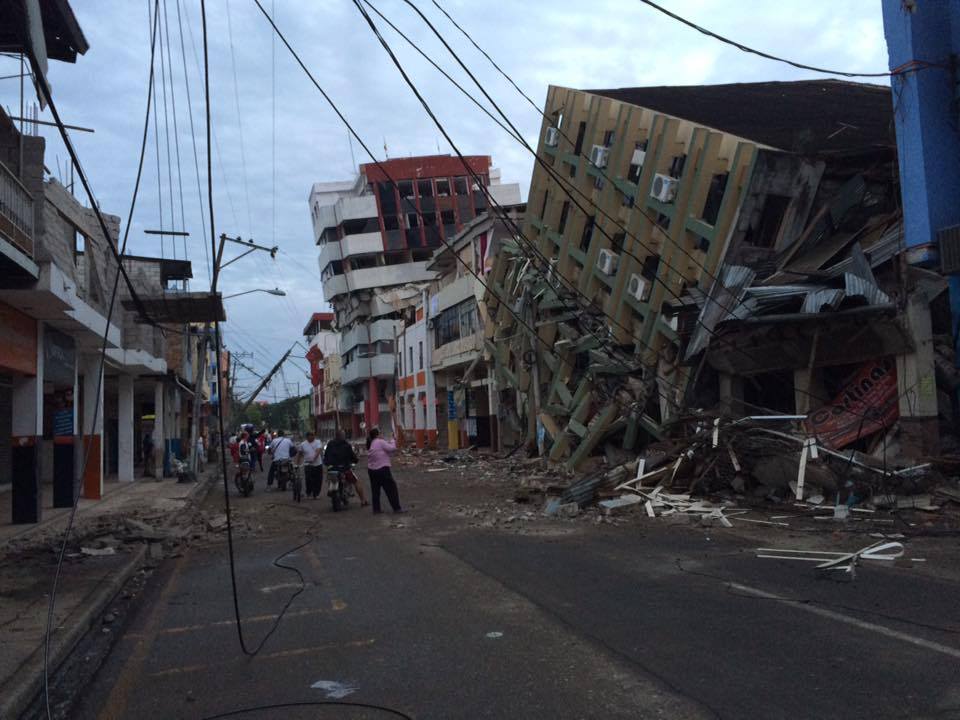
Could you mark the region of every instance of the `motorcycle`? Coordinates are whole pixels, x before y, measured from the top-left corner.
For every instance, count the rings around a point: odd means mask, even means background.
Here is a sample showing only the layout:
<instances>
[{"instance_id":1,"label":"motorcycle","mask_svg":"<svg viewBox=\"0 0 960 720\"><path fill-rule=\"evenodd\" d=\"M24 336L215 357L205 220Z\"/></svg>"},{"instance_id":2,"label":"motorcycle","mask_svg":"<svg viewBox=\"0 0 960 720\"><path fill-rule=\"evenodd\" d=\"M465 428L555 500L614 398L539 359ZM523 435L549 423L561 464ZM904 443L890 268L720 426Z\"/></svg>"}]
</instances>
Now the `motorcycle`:
<instances>
[{"instance_id":1,"label":"motorcycle","mask_svg":"<svg viewBox=\"0 0 960 720\"><path fill-rule=\"evenodd\" d=\"M239 464L237 473L235 476L235 484L238 490L244 497L248 497L252 492L254 485L251 466L248 462L244 461Z\"/></svg>"},{"instance_id":2,"label":"motorcycle","mask_svg":"<svg viewBox=\"0 0 960 720\"><path fill-rule=\"evenodd\" d=\"M285 492L287 488L287 484L293 480L294 471L293 470L293 464L291 460L274 460L277 464L276 476L277 484L279 491Z\"/></svg>"},{"instance_id":3,"label":"motorcycle","mask_svg":"<svg viewBox=\"0 0 960 720\"><path fill-rule=\"evenodd\" d=\"M328 495L331 499L332 508L334 512L338 512L342 509L346 509L349 505L349 499L353 496L355 492L354 488L355 478L350 467L332 467L328 468Z\"/></svg>"}]
</instances>

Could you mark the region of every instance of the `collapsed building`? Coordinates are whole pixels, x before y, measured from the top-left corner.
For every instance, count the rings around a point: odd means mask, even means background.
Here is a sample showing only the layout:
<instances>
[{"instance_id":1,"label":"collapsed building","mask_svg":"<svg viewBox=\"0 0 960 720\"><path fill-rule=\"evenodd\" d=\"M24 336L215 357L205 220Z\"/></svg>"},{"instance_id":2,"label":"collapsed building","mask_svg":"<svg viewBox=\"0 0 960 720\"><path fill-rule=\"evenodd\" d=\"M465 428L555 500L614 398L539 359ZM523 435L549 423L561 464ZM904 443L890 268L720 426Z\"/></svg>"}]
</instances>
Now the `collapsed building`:
<instances>
[{"instance_id":1,"label":"collapsed building","mask_svg":"<svg viewBox=\"0 0 960 720\"><path fill-rule=\"evenodd\" d=\"M579 469L592 454L615 446L631 453L669 438L685 420L752 415L784 416L825 447L871 450L879 444L911 457L937 454L943 421L954 421L957 408L947 399L956 388L945 277L908 260L904 245L891 93L887 87L831 80L600 90L549 89L525 219L512 241L505 241L487 280L486 302L491 319L485 346L494 363L500 422L513 427L550 460Z\"/></svg>"}]
</instances>

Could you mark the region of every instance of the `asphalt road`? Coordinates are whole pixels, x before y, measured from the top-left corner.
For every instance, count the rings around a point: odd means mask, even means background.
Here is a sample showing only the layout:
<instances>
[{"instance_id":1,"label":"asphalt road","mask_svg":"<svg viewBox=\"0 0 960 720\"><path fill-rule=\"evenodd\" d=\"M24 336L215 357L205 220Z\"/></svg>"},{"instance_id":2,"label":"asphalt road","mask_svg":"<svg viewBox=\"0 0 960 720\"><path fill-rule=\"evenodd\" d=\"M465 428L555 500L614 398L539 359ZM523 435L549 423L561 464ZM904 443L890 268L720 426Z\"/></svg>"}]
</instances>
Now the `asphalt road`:
<instances>
[{"instance_id":1,"label":"asphalt road","mask_svg":"<svg viewBox=\"0 0 960 720\"><path fill-rule=\"evenodd\" d=\"M239 604L247 646L257 647L300 582L296 573L272 565L277 556L308 540L282 561L300 569L306 584L255 657L244 656L239 646L224 542L214 542L166 562L150 584L128 627L73 715L78 718L210 718L246 708L237 718L386 718L391 717L446 718L960 718L960 588L956 582L908 567L864 568L853 583L819 579L807 564L756 560L748 542L726 533L653 521L622 527L543 519L521 530L479 527L463 520L463 510L487 498L482 483L463 483L442 473L428 475L409 470L397 472L408 514L373 517L358 508L334 516L325 501L290 507L288 497L258 492L248 500L235 500L239 529L236 547ZM335 706L263 707L337 700L381 706L386 709Z\"/></svg>"}]
</instances>

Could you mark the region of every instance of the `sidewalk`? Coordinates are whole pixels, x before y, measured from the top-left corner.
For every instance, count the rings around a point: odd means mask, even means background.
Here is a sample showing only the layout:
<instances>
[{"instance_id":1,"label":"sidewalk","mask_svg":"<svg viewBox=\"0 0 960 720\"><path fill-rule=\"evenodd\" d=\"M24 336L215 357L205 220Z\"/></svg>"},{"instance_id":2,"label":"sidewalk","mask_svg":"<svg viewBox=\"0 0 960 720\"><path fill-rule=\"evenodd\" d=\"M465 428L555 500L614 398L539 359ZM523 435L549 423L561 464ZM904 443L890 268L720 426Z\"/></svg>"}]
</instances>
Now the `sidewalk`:
<instances>
[{"instance_id":1,"label":"sidewalk","mask_svg":"<svg viewBox=\"0 0 960 720\"><path fill-rule=\"evenodd\" d=\"M150 544L188 536L193 519L190 509L209 486L208 476L195 483L178 483L174 480L155 481L148 479L121 484L109 482L103 499L96 501L81 500L59 582L51 643L51 673L57 668L127 581L144 565ZM0 718L16 718L42 687L43 642L48 605L62 533L68 521L69 509L45 512L44 522L34 525L0 525L0 662ZM0 507L9 505L9 493L0 494Z\"/></svg>"}]
</instances>

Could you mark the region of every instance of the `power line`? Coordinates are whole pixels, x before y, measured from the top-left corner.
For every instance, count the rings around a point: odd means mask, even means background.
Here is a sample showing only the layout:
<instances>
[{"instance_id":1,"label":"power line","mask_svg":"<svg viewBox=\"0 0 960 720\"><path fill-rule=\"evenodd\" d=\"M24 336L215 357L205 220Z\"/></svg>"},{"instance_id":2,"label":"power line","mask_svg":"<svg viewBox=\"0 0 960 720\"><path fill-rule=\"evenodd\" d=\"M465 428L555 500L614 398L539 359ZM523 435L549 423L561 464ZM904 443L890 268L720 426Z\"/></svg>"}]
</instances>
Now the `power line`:
<instances>
[{"instance_id":1,"label":"power line","mask_svg":"<svg viewBox=\"0 0 960 720\"><path fill-rule=\"evenodd\" d=\"M189 119L195 171L197 182L197 189L201 223L202 228L206 226L206 219L203 200L195 129L194 123L191 92L187 67L182 18L181 13L180 0L176 0L177 8L177 17L182 60ZM201 244L203 248L208 278L208 283L212 281L212 266L208 247L201 233Z\"/></svg>"},{"instance_id":2,"label":"power line","mask_svg":"<svg viewBox=\"0 0 960 720\"><path fill-rule=\"evenodd\" d=\"M641 246L653 255L660 255L633 234L629 233L623 225L575 186L562 178L534 152L535 158L555 180L568 197L575 202L582 212L587 213L566 188L571 187L587 200L590 205ZM534 108L546 121L551 122L550 118L527 96L501 67L480 47L469 33L461 26L438 4L437 0L431 1L451 22L498 71ZM710 279L717 283L721 281L693 255L661 229L655 219L642 208L634 208L650 222L653 231L659 231L662 236L684 255ZM719 335L715 330L709 327L698 317L696 322L713 338L723 345L751 360L754 359L740 347ZM676 299L680 299L676 292L655 271L653 280L660 282ZM818 401L828 403L831 399L822 397L805 390L800 389L796 391ZM439 37L439 33L417 8L407 0L403 1L411 6ZM735 312L715 298L708 300L729 313ZM667 270L673 270L681 279L684 275L666 261L662 263ZM594 227L598 230L613 243L613 239L602 226L598 225ZM642 264L643 261L624 247L621 251ZM603 178L608 181L612 180L603 168L595 166ZM569 142L575 145L559 126L557 131ZM735 306L744 305L745 301L739 298L734 298ZM455 58L460 59L441 37L441 40ZM500 114L506 116L496 103L487 95ZM478 80L461 64L479 86ZM582 152L579 157L589 160ZM524 141L525 146L530 149Z\"/></svg>"},{"instance_id":3,"label":"power line","mask_svg":"<svg viewBox=\"0 0 960 720\"><path fill-rule=\"evenodd\" d=\"M181 230L186 230L185 204L184 200L182 170L176 100L176 87L172 64L172 52L170 47L169 30L169 23L167 9L167 0L163 0L164 28L168 72L170 80L171 100L174 129L174 140L177 171L177 179L181 219ZM184 259L188 259L188 253L186 235L182 237ZM175 247L176 238L172 239Z\"/></svg>"},{"instance_id":4,"label":"power line","mask_svg":"<svg viewBox=\"0 0 960 720\"><path fill-rule=\"evenodd\" d=\"M230 0L224 0L226 11L228 34L228 39L233 80L234 95L239 133L239 145L243 175L242 176L245 199L249 233L253 232L250 197L248 184L243 123L243 115L240 103L239 86L230 8Z\"/></svg>"},{"instance_id":5,"label":"power line","mask_svg":"<svg viewBox=\"0 0 960 720\"><path fill-rule=\"evenodd\" d=\"M745 45L708 29L671 11L651 0L640 0L638 1L681 23L703 34L744 52L802 69L820 73L854 78L859 77L888 77L935 66L934 64L922 61L914 61L909 67L899 68L893 71L879 72L852 72L835 70L801 63L765 52ZM437 1L433 0L434 4L439 8ZM447 13L440 8L442 12Z\"/></svg>"},{"instance_id":6,"label":"power line","mask_svg":"<svg viewBox=\"0 0 960 720\"><path fill-rule=\"evenodd\" d=\"M527 244L533 248L534 252L546 261L549 268L549 263L536 246L524 236L523 232L507 214L484 185L482 180L467 162L465 158L452 138L410 78L386 41L382 36L373 21L364 9L359 0L353 0L355 6L360 12L400 73L405 82L420 102L431 119L451 146L476 184L478 189L483 193L489 203L500 210L506 221L513 227L519 238L523 238ZM617 359L613 354L618 349L614 349L611 354L613 359L629 372L636 371L636 366L632 367ZM594 331L587 330L598 339L602 344L606 344L607 340L597 335L601 328L594 328ZM576 288L573 289L578 295L585 298L592 305L596 306L594 302ZM601 307L601 312L613 322L618 322L603 311ZM651 346L647 348L656 353ZM640 340L641 344L647 345L644 341ZM564 277L558 273L557 278ZM669 398L662 398L669 402Z\"/></svg>"}]
</instances>

